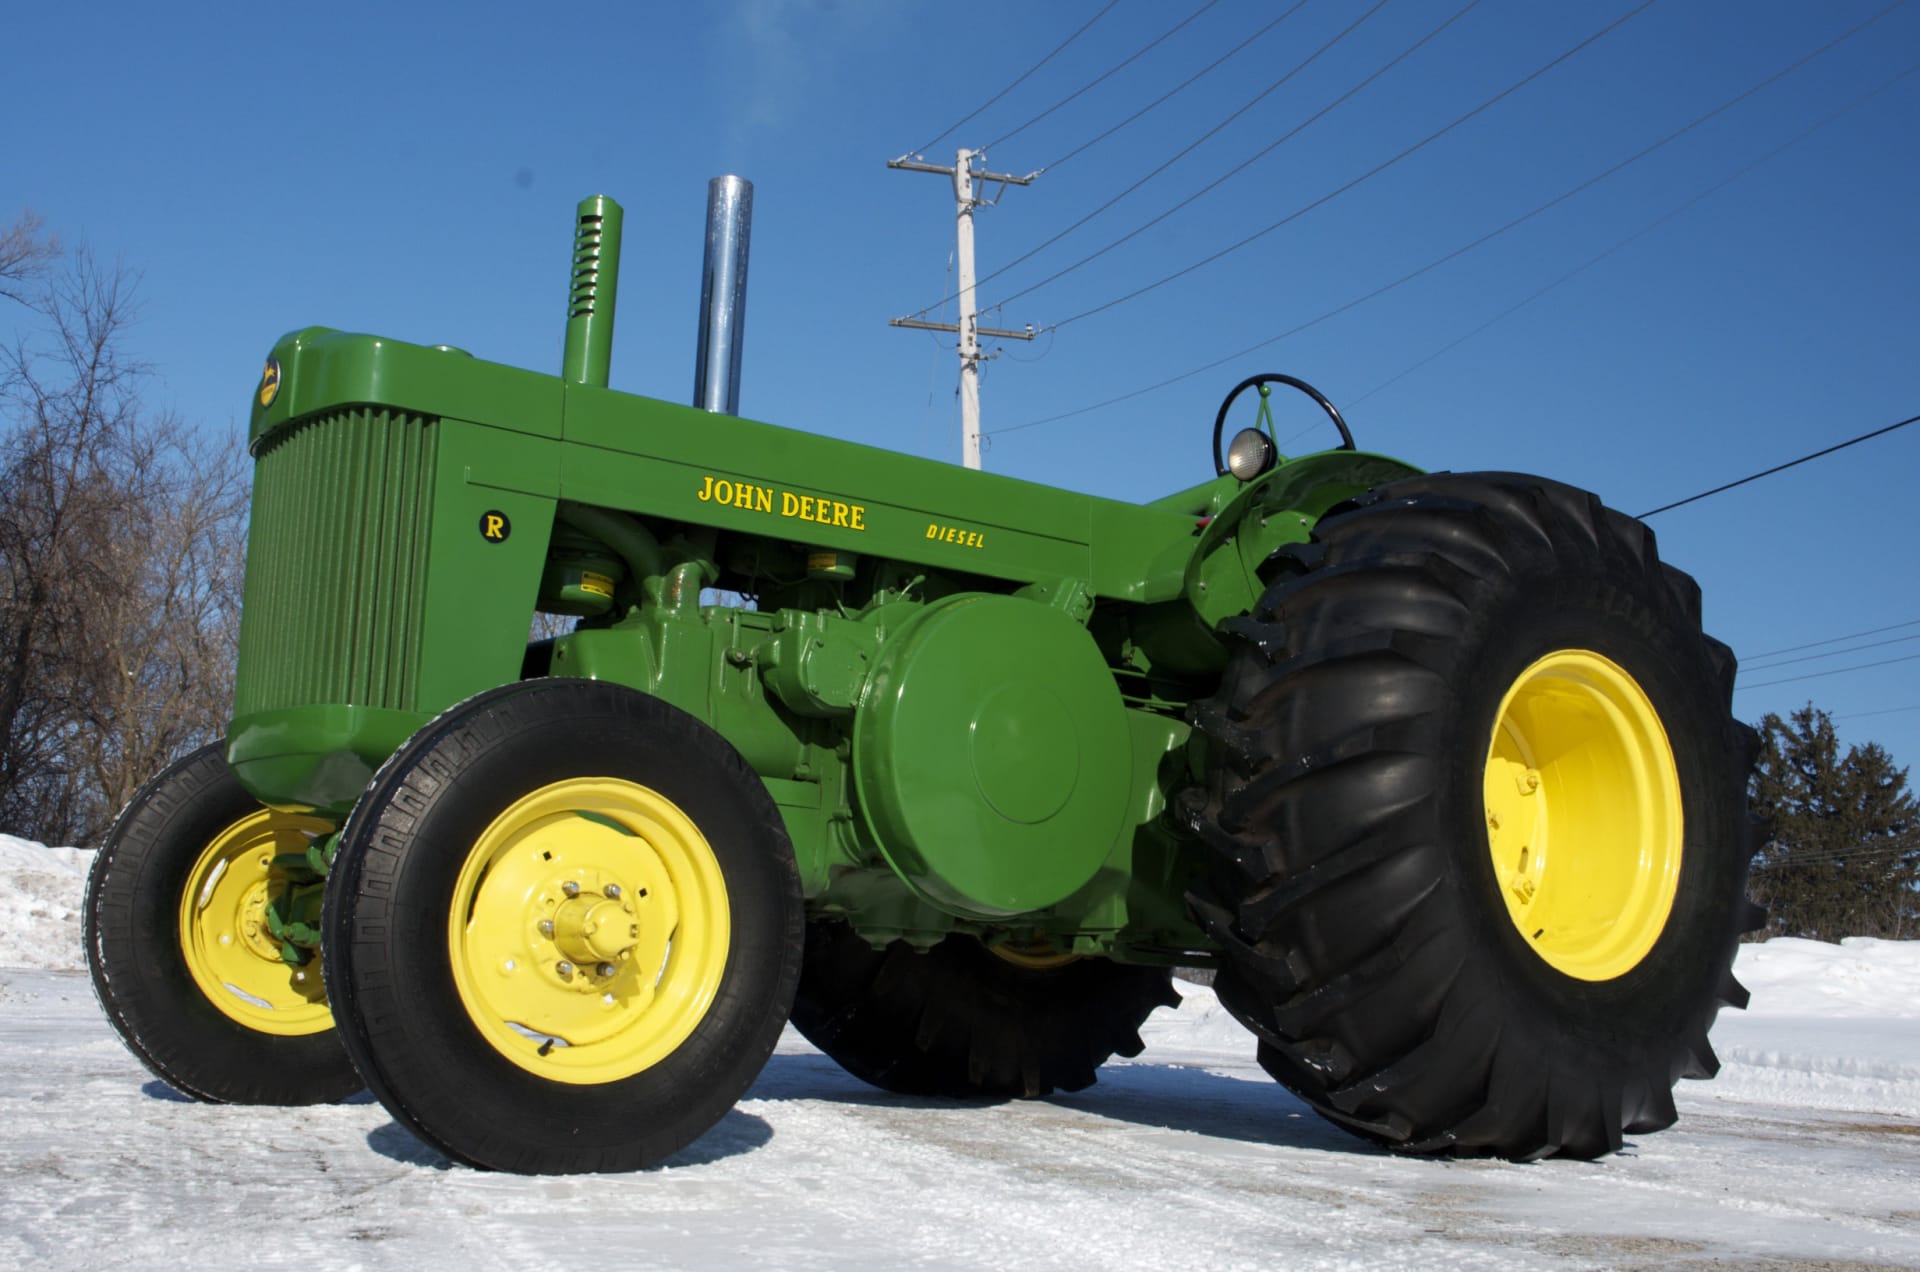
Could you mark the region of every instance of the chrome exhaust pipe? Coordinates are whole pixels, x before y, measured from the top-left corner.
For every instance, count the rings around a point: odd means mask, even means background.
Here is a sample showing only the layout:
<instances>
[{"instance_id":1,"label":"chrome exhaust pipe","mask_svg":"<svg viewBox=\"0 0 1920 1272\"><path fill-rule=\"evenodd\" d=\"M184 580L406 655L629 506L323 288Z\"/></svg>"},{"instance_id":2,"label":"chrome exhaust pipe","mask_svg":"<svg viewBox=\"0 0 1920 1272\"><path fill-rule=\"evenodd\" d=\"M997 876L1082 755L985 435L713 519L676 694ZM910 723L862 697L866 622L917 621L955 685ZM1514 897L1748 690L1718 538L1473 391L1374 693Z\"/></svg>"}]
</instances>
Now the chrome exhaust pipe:
<instances>
[{"instance_id":1,"label":"chrome exhaust pipe","mask_svg":"<svg viewBox=\"0 0 1920 1272\"><path fill-rule=\"evenodd\" d=\"M712 179L709 185L695 373L694 406L714 412L738 415L753 191L751 182L730 174Z\"/></svg>"}]
</instances>

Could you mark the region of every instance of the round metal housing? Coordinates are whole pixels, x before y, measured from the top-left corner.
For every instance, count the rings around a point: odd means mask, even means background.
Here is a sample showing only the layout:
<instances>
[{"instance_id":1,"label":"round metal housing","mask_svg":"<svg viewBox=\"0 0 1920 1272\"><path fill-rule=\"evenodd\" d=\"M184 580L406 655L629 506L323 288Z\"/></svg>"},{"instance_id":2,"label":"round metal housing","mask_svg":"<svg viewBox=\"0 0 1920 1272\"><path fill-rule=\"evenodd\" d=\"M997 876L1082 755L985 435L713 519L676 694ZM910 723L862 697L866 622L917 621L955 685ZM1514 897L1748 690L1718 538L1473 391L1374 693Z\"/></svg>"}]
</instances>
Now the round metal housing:
<instances>
[{"instance_id":1,"label":"round metal housing","mask_svg":"<svg viewBox=\"0 0 1920 1272\"><path fill-rule=\"evenodd\" d=\"M1258 428L1246 428L1236 434L1229 445L1226 460L1228 470L1241 482L1249 481L1271 469L1277 458L1277 450L1271 438Z\"/></svg>"},{"instance_id":2,"label":"round metal housing","mask_svg":"<svg viewBox=\"0 0 1920 1272\"><path fill-rule=\"evenodd\" d=\"M982 920L1029 913L1055 905L1086 885L1106 861L1122 828L1130 789L1130 735L1115 680L1083 627L1062 612L1037 602L996 595L967 595L931 605L884 646L855 721L853 760L860 809L882 855L919 897L953 914Z\"/></svg>"}]
</instances>

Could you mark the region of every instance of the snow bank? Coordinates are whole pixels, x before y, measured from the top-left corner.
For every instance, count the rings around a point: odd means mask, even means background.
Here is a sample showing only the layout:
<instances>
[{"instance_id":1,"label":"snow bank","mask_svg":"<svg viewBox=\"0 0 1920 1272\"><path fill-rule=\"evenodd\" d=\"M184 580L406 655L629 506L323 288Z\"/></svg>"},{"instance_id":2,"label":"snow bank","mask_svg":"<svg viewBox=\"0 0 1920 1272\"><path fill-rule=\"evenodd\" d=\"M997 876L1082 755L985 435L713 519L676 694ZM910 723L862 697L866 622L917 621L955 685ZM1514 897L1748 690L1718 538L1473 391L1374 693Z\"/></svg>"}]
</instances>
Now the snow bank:
<instances>
[{"instance_id":1,"label":"snow bank","mask_svg":"<svg viewBox=\"0 0 1920 1272\"><path fill-rule=\"evenodd\" d=\"M1786 937L1743 947L1736 967L1739 977L1769 1013L1836 1018L1894 1018L1920 1020L1920 941L1891 941L1856 937L1834 944Z\"/></svg>"},{"instance_id":2,"label":"snow bank","mask_svg":"<svg viewBox=\"0 0 1920 1272\"><path fill-rule=\"evenodd\" d=\"M80 918L86 879L94 854L90 849L54 848L0 833L0 967L67 970L85 967Z\"/></svg>"},{"instance_id":3,"label":"snow bank","mask_svg":"<svg viewBox=\"0 0 1920 1272\"><path fill-rule=\"evenodd\" d=\"M1711 1038L1724 1067L1703 1093L1717 1098L1760 1101L1826 1109L1864 1110L1920 1118L1920 942L1848 938L1837 945L1788 937L1742 947L1735 972L1753 996L1747 1012L1723 1012Z\"/></svg>"}]
</instances>

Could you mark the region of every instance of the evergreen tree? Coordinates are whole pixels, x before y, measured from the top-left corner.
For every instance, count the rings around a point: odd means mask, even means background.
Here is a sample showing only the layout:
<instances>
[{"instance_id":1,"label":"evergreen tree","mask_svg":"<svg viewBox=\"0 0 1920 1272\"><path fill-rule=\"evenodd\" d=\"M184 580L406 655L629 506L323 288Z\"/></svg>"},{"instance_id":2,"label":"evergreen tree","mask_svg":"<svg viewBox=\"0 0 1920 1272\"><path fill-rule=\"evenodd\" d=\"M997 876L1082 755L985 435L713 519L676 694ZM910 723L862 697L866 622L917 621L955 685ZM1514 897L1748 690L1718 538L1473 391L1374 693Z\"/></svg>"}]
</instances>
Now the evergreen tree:
<instances>
[{"instance_id":1,"label":"evergreen tree","mask_svg":"<svg viewBox=\"0 0 1920 1272\"><path fill-rule=\"evenodd\" d=\"M1770 909L1764 936L1790 935L1833 941L1849 935L1904 939L1920 938L1920 811L1907 785L1907 775L1877 743L1849 747L1842 756L1830 716L1808 704L1785 721L1771 712L1759 724L1763 745L1749 788L1753 811L1766 824L1766 838L1753 866L1753 892Z\"/></svg>"}]
</instances>

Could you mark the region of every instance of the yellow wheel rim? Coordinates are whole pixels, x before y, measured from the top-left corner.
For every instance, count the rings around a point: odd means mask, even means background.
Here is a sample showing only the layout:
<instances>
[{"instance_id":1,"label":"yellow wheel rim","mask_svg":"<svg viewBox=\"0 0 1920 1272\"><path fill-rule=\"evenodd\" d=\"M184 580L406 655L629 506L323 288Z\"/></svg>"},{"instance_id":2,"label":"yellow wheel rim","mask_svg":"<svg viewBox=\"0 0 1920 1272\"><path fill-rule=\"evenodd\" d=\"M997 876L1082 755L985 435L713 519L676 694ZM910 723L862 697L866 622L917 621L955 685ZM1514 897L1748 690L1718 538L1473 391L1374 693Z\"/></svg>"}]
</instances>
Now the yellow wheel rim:
<instances>
[{"instance_id":1,"label":"yellow wheel rim","mask_svg":"<svg viewBox=\"0 0 1920 1272\"><path fill-rule=\"evenodd\" d=\"M1069 965L1080 960L1081 956L1070 952L1060 952L1047 941L1036 940L1023 943L1005 942L988 947L991 953L1007 963L1032 970L1050 970Z\"/></svg>"},{"instance_id":2,"label":"yellow wheel rim","mask_svg":"<svg viewBox=\"0 0 1920 1272\"><path fill-rule=\"evenodd\" d=\"M289 886L286 875L272 866L275 856L305 854L312 836L332 833L333 823L317 818L261 810L231 824L205 847L191 869L180 903L178 932L186 966L197 987L220 1012L251 1030L281 1036L301 1036L325 1031L333 1024L318 961L297 968L281 959L281 946L267 928L266 909Z\"/></svg>"},{"instance_id":3,"label":"yellow wheel rim","mask_svg":"<svg viewBox=\"0 0 1920 1272\"><path fill-rule=\"evenodd\" d=\"M512 804L480 834L455 883L447 941L455 983L468 1016L495 1050L523 1069L553 1081L593 1085L630 1077L661 1061L683 1043L706 1014L722 982L730 941L729 905L722 869L705 837L687 815L664 795L638 784L611 778L582 778L545 785Z\"/></svg>"},{"instance_id":4,"label":"yellow wheel rim","mask_svg":"<svg viewBox=\"0 0 1920 1272\"><path fill-rule=\"evenodd\" d=\"M1561 973L1587 981L1605 981L1629 972L1648 954L1667 923L1675 896L1682 856L1683 816L1677 769L1666 731L1650 699L1626 670L1597 653L1565 649L1541 658L1520 674L1500 704L1484 770L1484 809L1495 876L1510 919L1539 956Z\"/></svg>"}]
</instances>

